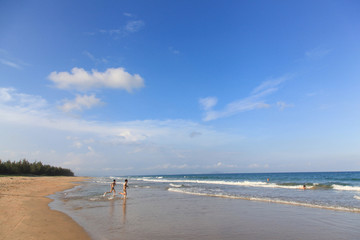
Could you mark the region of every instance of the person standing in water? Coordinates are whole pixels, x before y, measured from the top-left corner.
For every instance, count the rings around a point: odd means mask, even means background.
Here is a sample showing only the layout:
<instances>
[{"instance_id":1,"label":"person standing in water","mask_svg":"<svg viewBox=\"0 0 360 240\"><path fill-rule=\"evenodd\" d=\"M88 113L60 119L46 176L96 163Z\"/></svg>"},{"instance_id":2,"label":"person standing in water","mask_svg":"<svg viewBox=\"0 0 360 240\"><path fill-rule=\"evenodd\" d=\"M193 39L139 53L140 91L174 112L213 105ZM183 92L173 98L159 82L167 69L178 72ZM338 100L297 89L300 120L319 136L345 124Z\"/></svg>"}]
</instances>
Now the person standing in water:
<instances>
[{"instance_id":1,"label":"person standing in water","mask_svg":"<svg viewBox=\"0 0 360 240\"><path fill-rule=\"evenodd\" d=\"M110 183L111 190L108 192L106 192L102 195L105 197L107 193L111 193L112 191L114 197L116 193L115 186L116 186L116 182L115 178L111 184Z\"/></svg>"},{"instance_id":2,"label":"person standing in water","mask_svg":"<svg viewBox=\"0 0 360 240\"><path fill-rule=\"evenodd\" d=\"M126 178L123 185L123 192L121 193L120 194L124 196L126 198L127 195L128 181Z\"/></svg>"}]
</instances>

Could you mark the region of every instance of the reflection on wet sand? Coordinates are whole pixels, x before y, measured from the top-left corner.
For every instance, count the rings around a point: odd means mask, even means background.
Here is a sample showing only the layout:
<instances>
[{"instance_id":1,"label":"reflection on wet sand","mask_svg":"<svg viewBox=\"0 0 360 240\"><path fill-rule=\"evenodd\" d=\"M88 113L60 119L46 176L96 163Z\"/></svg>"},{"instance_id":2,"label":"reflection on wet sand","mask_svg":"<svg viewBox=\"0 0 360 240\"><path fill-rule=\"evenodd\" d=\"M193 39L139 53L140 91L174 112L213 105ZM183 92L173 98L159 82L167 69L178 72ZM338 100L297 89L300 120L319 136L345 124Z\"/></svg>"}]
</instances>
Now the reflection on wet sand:
<instances>
[{"instance_id":1,"label":"reflection on wet sand","mask_svg":"<svg viewBox=\"0 0 360 240\"><path fill-rule=\"evenodd\" d=\"M111 200L110 203L110 210L109 208L110 212L110 217L113 218L114 217L115 205L115 201Z\"/></svg>"},{"instance_id":2,"label":"reflection on wet sand","mask_svg":"<svg viewBox=\"0 0 360 240\"><path fill-rule=\"evenodd\" d=\"M125 199L124 197L122 206L123 212L123 224L127 223L126 222L126 197Z\"/></svg>"}]
</instances>

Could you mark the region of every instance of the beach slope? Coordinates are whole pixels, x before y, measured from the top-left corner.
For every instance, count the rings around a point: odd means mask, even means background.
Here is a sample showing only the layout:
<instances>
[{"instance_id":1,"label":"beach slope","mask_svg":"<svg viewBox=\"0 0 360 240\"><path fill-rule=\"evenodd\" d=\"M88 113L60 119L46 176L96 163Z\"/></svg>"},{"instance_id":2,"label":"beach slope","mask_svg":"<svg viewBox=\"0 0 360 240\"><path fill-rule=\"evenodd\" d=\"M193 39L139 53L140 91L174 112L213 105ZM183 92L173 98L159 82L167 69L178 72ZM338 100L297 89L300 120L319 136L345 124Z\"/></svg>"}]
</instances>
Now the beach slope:
<instances>
[{"instance_id":1,"label":"beach slope","mask_svg":"<svg viewBox=\"0 0 360 240\"><path fill-rule=\"evenodd\" d=\"M0 177L0 240L15 239L77 239L81 240L90 238L82 227L81 227L67 215L58 211L51 210L48 205L52 200L46 197L56 192L71 188L77 184L72 183L85 180L87 178L75 177Z\"/></svg>"}]
</instances>

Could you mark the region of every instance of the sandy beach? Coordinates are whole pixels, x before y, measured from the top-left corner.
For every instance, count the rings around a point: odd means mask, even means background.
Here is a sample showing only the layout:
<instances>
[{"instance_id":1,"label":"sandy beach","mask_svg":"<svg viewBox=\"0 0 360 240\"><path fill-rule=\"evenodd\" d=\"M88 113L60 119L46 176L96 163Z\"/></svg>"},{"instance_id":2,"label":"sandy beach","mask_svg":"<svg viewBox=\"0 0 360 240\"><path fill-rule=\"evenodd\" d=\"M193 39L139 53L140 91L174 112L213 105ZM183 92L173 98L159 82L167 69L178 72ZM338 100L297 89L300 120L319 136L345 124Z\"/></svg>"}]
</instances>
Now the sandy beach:
<instances>
[{"instance_id":1,"label":"sandy beach","mask_svg":"<svg viewBox=\"0 0 360 240\"><path fill-rule=\"evenodd\" d=\"M85 180L87 178L75 177L0 177L0 240L16 239L90 239L85 230L81 227L67 215L58 211L52 210L48 205L52 200L45 197L56 192L71 188L77 184L73 183Z\"/></svg>"}]
</instances>

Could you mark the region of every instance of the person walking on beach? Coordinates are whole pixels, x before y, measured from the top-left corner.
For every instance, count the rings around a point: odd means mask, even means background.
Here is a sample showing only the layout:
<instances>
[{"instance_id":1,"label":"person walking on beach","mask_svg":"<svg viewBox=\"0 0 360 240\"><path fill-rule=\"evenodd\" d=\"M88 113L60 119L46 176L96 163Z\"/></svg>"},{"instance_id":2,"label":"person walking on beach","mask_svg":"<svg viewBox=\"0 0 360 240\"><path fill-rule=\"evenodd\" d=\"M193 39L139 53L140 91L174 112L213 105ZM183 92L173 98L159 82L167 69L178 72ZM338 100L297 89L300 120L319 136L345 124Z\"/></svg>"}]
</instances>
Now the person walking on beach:
<instances>
[{"instance_id":1,"label":"person walking on beach","mask_svg":"<svg viewBox=\"0 0 360 240\"><path fill-rule=\"evenodd\" d=\"M115 188L116 184L116 180L114 179L112 183L110 184L111 190L108 192L106 192L102 195L105 197L107 193L111 193L112 191L114 197L116 192Z\"/></svg>"},{"instance_id":2,"label":"person walking on beach","mask_svg":"<svg viewBox=\"0 0 360 240\"><path fill-rule=\"evenodd\" d=\"M123 192L121 193L120 194L124 196L125 199L127 195L128 181L126 178L123 185Z\"/></svg>"}]
</instances>

